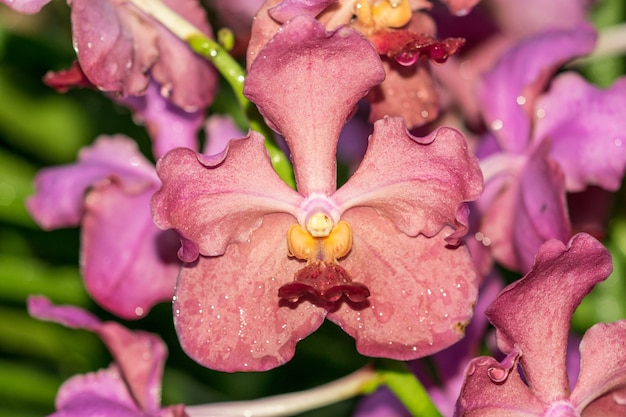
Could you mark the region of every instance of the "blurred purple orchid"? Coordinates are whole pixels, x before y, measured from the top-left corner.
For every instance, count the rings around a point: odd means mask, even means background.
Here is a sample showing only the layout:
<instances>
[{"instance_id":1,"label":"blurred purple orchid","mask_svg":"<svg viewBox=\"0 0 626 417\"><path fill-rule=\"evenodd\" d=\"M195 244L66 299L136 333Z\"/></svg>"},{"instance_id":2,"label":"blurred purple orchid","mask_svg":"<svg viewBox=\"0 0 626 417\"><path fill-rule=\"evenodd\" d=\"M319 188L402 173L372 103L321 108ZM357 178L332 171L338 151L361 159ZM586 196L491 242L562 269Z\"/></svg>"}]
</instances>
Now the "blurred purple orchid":
<instances>
[{"instance_id":1,"label":"blurred purple orchid","mask_svg":"<svg viewBox=\"0 0 626 417\"><path fill-rule=\"evenodd\" d=\"M463 135L445 127L422 139L410 136L400 118L389 118L376 122L363 163L346 184L337 191L335 152L339 133L359 100L385 76L377 53L361 35L346 26L329 33L313 19L299 15L286 23L261 52L250 70L243 92L256 104L270 126L285 137L291 151L298 193L285 184L273 171L261 136L253 131L244 139L230 141L226 152L209 158L186 149L174 149L159 161L156 168L164 186L153 198L154 221L163 229L175 228L181 236L179 256L186 263L179 277L174 304L176 329L182 346L191 357L207 367L226 371L270 369L292 358L296 343L319 327L326 316L355 338L359 352L368 355L410 360L439 350L459 340L470 318L478 281L466 248L456 246L466 231L466 202L479 196L483 182L475 159L468 151Z\"/></svg>"},{"instance_id":2,"label":"blurred purple orchid","mask_svg":"<svg viewBox=\"0 0 626 417\"><path fill-rule=\"evenodd\" d=\"M434 37L436 29L432 20L425 11L432 7L428 0L375 1L365 0L267 0L257 14L252 29L252 35L248 52L248 68L257 57L259 52L284 22L296 16L301 15L317 18L328 30L333 30L342 25L349 25L358 30L370 40L380 54L386 74L385 80L373 88L366 98L371 105L370 122L389 116L402 116L410 129L436 119L439 109L439 100L435 85L430 75L429 62L444 63L450 55L455 54L463 43L463 39L457 38L439 41Z\"/></svg>"},{"instance_id":3,"label":"blurred purple orchid","mask_svg":"<svg viewBox=\"0 0 626 417\"><path fill-rule=\"evenodd\" d=\"M162 407L160 402L162 372L167 353L167 348L161 339L156 335L141 331L131 331L115 322L103 322L85 310L71 306L53 306L47 298L33 296L28 299L28 308L31 316L44 320L56 322L72 328L80 328L89 330L97 334L106 345L115 361L110 367L97 372L72 377L61 386L56 399L56 412L49 417L70 417L105 416L134 417L186 417L183 405Z\"/></svg>"},{"instance_id":4,"label":"blurred purple orchid","mask_svg":"<svg viewBox=\"0 0 626 417\"><path fill-rule=\"evenodd\" d=\"M484 119L490 130L477 149L486 182L485 192L476 205L480 219L475 236L488 248L495 259L507 268L524 272L529 270L536 252L542 243L553 238L567 241L571 235L566 202L566 192L578 192L593 184L608 190L618 190L626 167L625 124L622 114L626 111L626 79L620 79L610 88L602 91L590 85L574 72L564 72L551 79L552 73L566 61L591 52L595 42L595 32L588 25L571 30L551 30L528 39L506 53L497 66L485 75L479 93Z\"/></svg>"},{"instance_id":5,"label":"blurred purple orchid","mask_svg":"<svg viewBox=\"0 0 626 417\"><path fill-rule=\"evenodd\" d=\"M595 325L586 332L580 344L580 374L571 392L567 374L566 355L571 316L582 299L595 285L608 277L612 270L610 254L597 240L586 234L578 234L566 245L556 240L547 241L539 250L532 270L523 278L504 289L487 311L487 316L497 329L497 343L501 350L508 355L501 363L490 357L478 357L467 368L465 381L457 406L455 417L520 416L622 416L626 411L623 400L626 393L626 321Z\"/></svg>"}]
</instances>

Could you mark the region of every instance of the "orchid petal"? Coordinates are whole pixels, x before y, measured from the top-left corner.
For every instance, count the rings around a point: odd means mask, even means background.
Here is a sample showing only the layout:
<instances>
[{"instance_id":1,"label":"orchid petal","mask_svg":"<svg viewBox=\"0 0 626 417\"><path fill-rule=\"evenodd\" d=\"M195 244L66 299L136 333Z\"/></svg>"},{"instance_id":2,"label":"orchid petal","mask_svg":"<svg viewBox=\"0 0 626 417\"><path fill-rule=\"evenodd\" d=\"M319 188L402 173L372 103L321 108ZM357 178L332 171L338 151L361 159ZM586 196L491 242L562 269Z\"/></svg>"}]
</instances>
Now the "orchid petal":
<instances>
[{"instance_id":1,"label":"orchid petal","mask_svg":"<svg viewBox=\"0 0 626 417\"><path fill-rule=\"evenodd\" d=\"M212 102L216 92L218 76L217 72L211 63L203 57L195 53L188 46L185 41L180 39L163 26L155 25L158 35L159 59L151 69L151 75L161 86L161 94L177 106L187 112L203 112L206 106ZM212 29L208 22L206 13L200 2L196 0L162 0L170 9L185 19L206 36L212 37Z\"/></svg>"},{"instance_id":2,"label":"orchid petal","mask_svg":"<svg viewBox=\"0 0 626 417\"><path fill-rule=\"evenodd\" d=\"M118 92L123 95L142 95L149 83L148 71L158 59L157 34L156 28L147 20L126 5L121 5L115 2L105 1L94 2L90 0L68 0L72 10L71 14L73 42L82 69L91 82L103 91Z\"/></svg>"},{"instance_id":3,"label":"orchid petal","mask_svg":"<svg viewBox=\"0 0 626 417\"><path fill-rule=\"evenodd\" d=\"M34 14L40 12L41 8L50 2L50 0L0 0L0 3L4 4L16 11L21 13L28 14Z\"/></svg>"},{"instance_id":4,"label":"orchid petal","mask_svg":"<svg viewBox=\"0 0 626 417\"><path fill-rule=\"evenodd\" d=\"M626 123L622 116L626 110L626 78L619 79L611 88L601 90L589 84L575 73L567 73L558 77L553 81L549 92L538 100L537 106L543 116L537 119L533 136L535 141L549 139L552 144L551 157L559 163L566 176L566 184L568 191L581 191L588 185L597 185L610 190L617 190L621 183L626 165Z\"/></svg>"},{"instance_id":5,"label":"orchid petal","mask_svg":"<svg viewBox=\"0 0 626 417\"><path fill-rule=\"evenodd\" d=\"M327 8L327 7L336 2L336 0L283 0L277 5L268 10L270 16L277 21L281 23L284 23L293 18L300 15L304 15L309 17L314 18Z\"/></svg>"},{"instance_id":6,"label":"orchid petal","mask_svg":"<svg viewBox=\"0 0 626 417\"><path fill-rule=\"evenodd\" d=\"M206 155L217 155L225 150L230 140L234 138L242 138L246 133L241 131L230 116L214 114L207 118L205 125L205 130L207 139L202 153Z\"/></svg>"},{"instance_id":7,"label":"orchid petal","mask_svg":"<svg viewBox=\"0 0 626 417\"><path fill-rule=\"evenodd\" d=\"M487 310L487 315L498 331L498 346L505 352L510 352L516 344L523 353L521 361L528 384L538 398L547 403L567 397L569 393L569 385L566 369L566 352L571 316L582 299L596 283L606 279L612 270L610 254L597 240L587 234L578 234L571 239L567 246L556 240L551 240L542 245L537 254L533 268L524 278L506 287Z\"/></svg>"},{"instance_id":8,"label":"orchid petal","mask_svg":"<svg viewBox=\"0 0 626 417\"><path fill-rule=\"evenodd\" d=\"M547 240L554 239L565 241L570 237L570 229L565 198L565 188L563 174L559 166L553 161L547 158L548 146L542 146L530 159L521 173L519 195L514 215L512 242L516 256L517 262L514 268L525 273L532 267L534 256L541 245Z\"/></svg>"},{"instance_id":9,"label":"orchid petal","mask_svg":"<svg viewBox=\"0 0 626 417\"><path fill-rule=\"evenodd\" d=\"M121 375L141 409L152 413L159 409L160 397L160 385L163 365L167 352L166 347L162 340L156 335L141 331L133 332L115 322L100 322L97 318L81 308L70 306L56 306L44 297L32 297L28 298L28 310L31 315L40 319L56 322L72 328L85 328L97 334L107 346L119 367Z\"/></svg>"},{"instance_id":10,"label":"orchid petal","mask_svg":"<svg viewBox=\"0 0 626 417\"><path fill-rule=\"evenodd\" d=\"M580 345L581 359L581 367L578 381L571 395L571 399L580 412L590 403L603 396L608 395L617 390L621 391L623 396L626 391L626 320L605 324L597 324L590 328L584 335ZM626 409L623 402L619 404L621 412L621 416ZM606 413L605 416L616 416L619 414L610 414ZM613 409L609 402L607 410Z\"/></svg>"},{"instance_id":11,"label":"orchid petal","mask_svg":"<svg viewBox=\"0 0 626 417\"><path fill-rule=\"evenodd\" d=\"M179 147L198 149L198 140L197 135L204 119L204 111L186 112L161 95L159 86L152 80L143 96L128 96L118 101L132 109L137 120L144 122L153 142L153 155L158 159L170 150Z\"/></svg>"},{"instance_id":12,"label":"orchid petal","mask_svg":"<svg viewBox=\"0 0 626 417\"><path fill-rule=\"evenodd\" d=\"M201 364L212 369L230 372L239 371L262 371L278 366L291 359L294 354L296 343L318 328L323 322L326 311L307 302L296 306L284 305L278 297L278 289L284 284L293 280L293 275L306 264L288 256L286 233L295 220L284 213L264 216L262 225L251 234L248 241L230 245L223 256L213 257L200 257L196 263L186 265L180 274L174 306L176 328L181 345L188 355Z\"/></svg>"},{"instance_id":13,"label":"orchid petal","mask_svg":"<svg viewBox=\"0 0 626 417\"><path fill-rule=\"evenodd\" d=\"M467 367L465 381L456 406L455 417L535 417L542 416L545 405L533 394L522 380L517 370L517 364L519 352L513 352L501 363L490 357L480 357L473 359ZM503 378L494 378L494 374L503 375ZM511 360L511 354L516 358Z\"/></svg>"},{"instance_id":14,"label":"orchid petal","mask_svg":"<svg viewBox=\"0 0 626 417\"><path fill-rule=\"evenodd\" d=\"M458 16L464 16L468 14L471 10L480 0L441 0L450 10L450 12Z\"/></svg>"},{"instance_id":15,"label":"orchid petal","mask_svg":"<svg viewBox=\"0 0 626 417\"><path fill-rule=\"evenodd\" d=\"M183 246L179 252L180 259L188 263L195 260L199 254L209 256L222 255L230 243L245 241L253 230L259 226L264 215L275 212L285 212L296 216L297 205L303 198L281 180L272 168L269 156L263 145L264 138L254 131L247 138L231 141L223 153L212 156L205 156L189 149L179 148L167 153L157 164L157 170L162 182L162 187L154 196L152 201L153 219L160 229L174 228L180 233Z\"/></svg>"},{"instance_id":16,"label":"orchid petal","mask_svg":"<svg viewBox=\"0 0 626 417\"><path fill-rule=\"evenodd\" d=\"M38 174L35 181L36 194L27 200L27 206L31 214L44 229L52 229L62 227L75 226L80 222L83 214L83 202L85 192L92 186L100 181L115 177L120 180L127 192L131 193L142 192L158 183L153 165L140 153L134 141L126 137L120 135L111 137L100 136L93 145L82 149L79 154L78 163L64 166L45 169Z\"/></svg>"},{"instance_id":17,"label":"orchid petal","mask_svg":"<svg viewBox=\"0 0 626 417\"><path fill-rule=\"evenodd\" d=\"M180 264L176 257L179 241L174 231L161 231L154 225L150 213L150 200L157 186L148 189L140 194L128 195L117 181L97 185L87 196L85 203L85 214L82 231L81 262L86 287L94 300L109 311L126 319L134 319L144 316L155 303L171 300Z\"/></svg>"},{"instance_id":18,"label":"orchid petal","mask_svg":"<svg viewBox=\"0 0 626 417\"><path fill-rule=\"evenodd\" d=\"M105 415L119 417L142 417L146 415L138 408L116 366L112 366L107 369L84 375L76 375L65 382L59 390L55 404L58 411L49 417L97 417Z\"/></svg>"},{"instance_id":19,"label":"orchid petal","mask_svg":"<svg viewBox=\"0 0 626 417\"><path fill-rule=\"evenodd\" d=\"M352 208L341 217L353 227L353 244L351 253L340 263L355 279L368 287L371 293L367 301L355 304L347 302L328 314L328 318L339 325L356 340L358 352L368 356L385 357L401 360L415 359L439 351L462 338L465 328L472 316L472 308L477 296L478 279L466 247L449 247L445 240L446 229L430 239L423 236L410 237L399 231L389 219L370 208Z\"/></svg>"},{"instance_id":20,"label":"orchid petal","mask_svg":"<svg viewBox=\"0 0 626 417\"><path fill-rule=\"evenodd\" d=\"M343 211L359 206L373 207L380 213L390 218L401 231L412 237L422 233L429 237L439 233L447 224L458 230L460 236L465 234L467 223L459 211L463 203L478 198L482 190L482 175L476 159L468 151L465 138L457 131L447 128L441 128L424 138L410 136L401 118L385 118L375 124L365 157L357 170L343 187L334 194L333 198ZM393 154L389 153L389 148L394 149Z\"/></svg>"},{"instance_id":21,"label":"orchid petal","mask_svg":"<svg viewBox=\"0 0 626 417\"><path fill-rule=\"evenodd\" d=\"M543 89L553 71L569 60L591 52L595 44L596 36L595 31L586 25L570 30L550 30L527 39L501 56L498 64L484 76L478 92L479 100L482 104L484 118L487 124L498 138L503 149L512 152L522 152L527 148L530 135L530 113L534 107L535 98Z\"/></svg>"},{"instance_id":22,"label":"orchid petal","mask_svg":"<svg viewBox=\"0 0 626 417\"><path fill-rule=\"evenodd\" d=\"M329 33L317 21L300 15L286 23L259 54L250 69L244 88L245 95L255 103L271 127L286 138L293 159L295 175L299 191L304 195L317 192L329 195L336 190L336 165L335 152L340 132L358 101L366 95L369 89L384 80L384 72L378 55L369 42L353 29L343 27ZM329 85L334 89L331 95L328 91ZM359 61L358 67L352 64Z\"/></svg>"}]
</instances>

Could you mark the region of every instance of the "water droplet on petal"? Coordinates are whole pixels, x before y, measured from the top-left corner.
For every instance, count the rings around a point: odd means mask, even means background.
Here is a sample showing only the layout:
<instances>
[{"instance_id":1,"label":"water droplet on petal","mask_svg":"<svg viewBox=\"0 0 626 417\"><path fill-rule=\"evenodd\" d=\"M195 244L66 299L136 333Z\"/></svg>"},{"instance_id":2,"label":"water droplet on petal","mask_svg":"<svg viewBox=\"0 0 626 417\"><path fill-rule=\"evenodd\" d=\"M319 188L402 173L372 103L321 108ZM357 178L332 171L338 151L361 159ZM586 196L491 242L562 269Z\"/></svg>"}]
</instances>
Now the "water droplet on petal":
<instances>
[{"instance_id":1,"label":"water droplet on petal","mask_svg":"<svg viewBox=\"0 0 626 417\"><path fill-rule=\"evenodd\" d=\"M418 56L416 53L406 51L394 56L394 58L400 65L405 66L410 66L414 64L417 60Z\"/></svg>"},{"instance_id":2,"label":"water droplet on petal","mask_svg":"<svg viewBox=\"0 0 626 417\"><path fill-rule=\"evenodd\" d=\"M389 321L394 312L393 306L389 303L379 303L371 306L372 310L376 319L381 323L385 323Z\"/></svg>"}]
</instances>

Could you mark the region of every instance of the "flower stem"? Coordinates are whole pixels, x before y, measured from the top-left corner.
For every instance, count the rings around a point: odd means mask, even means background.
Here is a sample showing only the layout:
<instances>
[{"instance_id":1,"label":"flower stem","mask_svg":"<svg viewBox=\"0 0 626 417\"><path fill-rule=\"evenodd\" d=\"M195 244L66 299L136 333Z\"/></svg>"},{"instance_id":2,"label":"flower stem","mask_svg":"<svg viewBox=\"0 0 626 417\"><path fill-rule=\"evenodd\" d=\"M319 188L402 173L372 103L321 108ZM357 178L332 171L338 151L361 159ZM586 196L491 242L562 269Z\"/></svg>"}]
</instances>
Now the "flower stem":
<instances>
[{"instance_id":1,"label":"flower stem","mask_svg":"<svg viewBox=\"0 0 626 417\"><path fill-rule=\"evenodd\" d=\"M143 12L162 24L177 37L189 45L193 51L211 61L232 88L240 105L247 117L250 129L260 132L265 138L265 146L269 153L273 167L278 174L286 183L295 189L295 182L293 174L293 169L289 160L276 143L274 135L264 122L262 117L258 112L256 108L243 94L243 87L245 79L245 71L231 55L217 42L205 35L198 29L159 0L127 0Z\"/></svg>"},{"instance_id":2,"label":"flower stem","mask_svg":"<svg viewBox=\"0 0 626 417\"><path fill-rule=\"evenodd\" d=\"M308 390L262 398L257 400L219 403L193 406L187 406L185 410L189 417L272 417L289 416L335 403L364 393L366 387L379 379L377 372L369 365L349 375L324 385Z\"/></svg>"}]
</instances>

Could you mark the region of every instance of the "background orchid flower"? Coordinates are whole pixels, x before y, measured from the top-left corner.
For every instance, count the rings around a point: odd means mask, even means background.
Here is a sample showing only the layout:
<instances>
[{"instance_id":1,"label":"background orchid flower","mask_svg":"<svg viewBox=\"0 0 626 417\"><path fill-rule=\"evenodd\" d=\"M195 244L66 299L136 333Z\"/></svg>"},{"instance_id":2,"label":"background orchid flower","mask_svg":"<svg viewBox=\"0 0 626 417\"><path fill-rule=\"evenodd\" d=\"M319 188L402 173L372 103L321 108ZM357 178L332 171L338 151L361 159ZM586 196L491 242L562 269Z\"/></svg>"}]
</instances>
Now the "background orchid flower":
<instances>
[{"instance_id":1,"label":"background orchid flower","mask_svg":"<svg viewBox=\"0 0 626 417\"><path fill-rule=\"evenodd\" d=\"M496 328L498 346L508 355L501 363L490 357L475 358L467 368L465 383L458 402L455 416L589 416L622 416L625 411L623 399L626 389L626 321L595 325L586 332L580 344L580 373L574 388L570 391L566 363L566 353L571 316L582 299L595 285L608 277L612 269L610 254L598 241L586 234L577 234L567 245L555 240L548 241L539 249L533 269L523 278L504 289L487 311L487 316Z\"/></svg>"},{"instance_id":2,"label":"background orchid flower","mask_svg":"<svg viewBox=\"0 0 626 417\"><path fill-rule=\"evenodd\" d=\"M172 295L180 263L176 258L177 239L175 233L158 229L153 223L150 215L149 204L152 195L160 186L154 167L139 151L134 141L127 137L118 135L113 137L100 137L90 146L81 151L76 164L47 168L41 171L36 178L36 194L27 201L27 206L34 219L45 229L51 229L81 225L81 267L86 288L95 301L106 309L123 318L132 319L144 316L155 303L170 300Z\"/></svg>"},{"instance_id":3,"label":"background orchid flower","mask_svg":"<svg viewBox=\"0 0 626 417\"><path fill-rule=\"evenodd\" d=\"M50 0L0 0L0 3L4 4L8 6L14 10L21 13L29 14L33 14L39 12L43 6L50 2Z\"/></svg>"},{"instance_id":4,"label":"background orchid flower","mask_svg":"<svg viewBox=\"0 0 626 417\"><path fill-rule=\"evenodd\" d=\"M536 250L544 241L554 238L567 241L571 234L566 202L566 192L583 191L587 186L595 185L608 190L619 189L626 164L626 148L622 146L624 125L621 115L626 109L626 79L620 79L610 88L602 90L590 85L574 72L566 72L557 76L548 84L551 75L563 62L591 51L595 41L595 32L586 25L574 30L557 30L545 32L521 43L504 55L498 65L485 75L479 94L485 120L490 131L477 150L486 180L485 193L477 203L480 222L476 230L497 261L512 270L529 271Z\"/></svg>"},{"instance_id":5,"label":"background orchid flower","mask_svg":"<svg viewBox=\"0 0 626 417\"><path fill-rule=\"evenodd\" d=\"M77 307L52 305L47 298L39 296L31 296L28 301L29 313L36 318L56 322L69 327L87 329L97 334L109 349L114 361L110 367L97 372L72 377L61 386L56 399L56 411L50 417L81 417L102 416L139 417L186 417L184 407L180 405L162 407L160 397L163 368L167 353L167 347L157 335L141 331L132 331L114 322L103 322L88 312Z\"/></svg>"},{"instance_id":6,"label":"background orchid flower","mask_svg":"<svg viewBox=\"0 0 626 417\"><path fill-rule=\"evenodd\" d=\"M424 11L431 7L430 2L422 0L418 1L403 0L398 2L385 0L374 2L366 0L317 0L313 1L291 0L267 0L257 14L253 26L247 58L248 69L258 55L259 51L284 23L295 16L303 15L318 19L330 31L342 25L350 25L365 35L372 43L380 54L386 74L385 80L371 90L367 98L371 106L370 123L386 116L402 116L410 129L436 119L438 114L439 102L435 84L431 78L428 61L443 63L460 48L464 41L459 38L438 41L435 37L436 29L432 19Z\"/></svg>"},{"instance_id":7,"label":"background orchid flower","mask_svg":"<svg viewBox=\"0 0 626 417\"><path fill-rule=\"evenodd\" d=\"M326 316L356 339L357 349L365 355L409 359L435 352L459 340L470 318L478 282L465 246L455 246L465 232L466 208L464 202L478 197L483 183L475 158L468 153L464 137L452 129L441 129L422 139L409 135L401 119L387 118L376 123L363 162L347 183L337 191L335 151L339 133L357 102L384 77L377 53L361 35L346 26L329 33L315 20L300 15L286 23L261 52L250 70L243 92L256 104L270 126L285 137L291 151L298 191L289 188L273 171L260 135L252 131L245 139L231 141L225 153L208 158L188 150L173 149L156 166L163 185L152 201L155 224L164 229L176 228L183 243L178 255L186 262L179 277L174 306L177 334L186 353L206 367L227 371L272 369L293 357L296 343L319 327Z\"/></svg>"}]
</instances>

